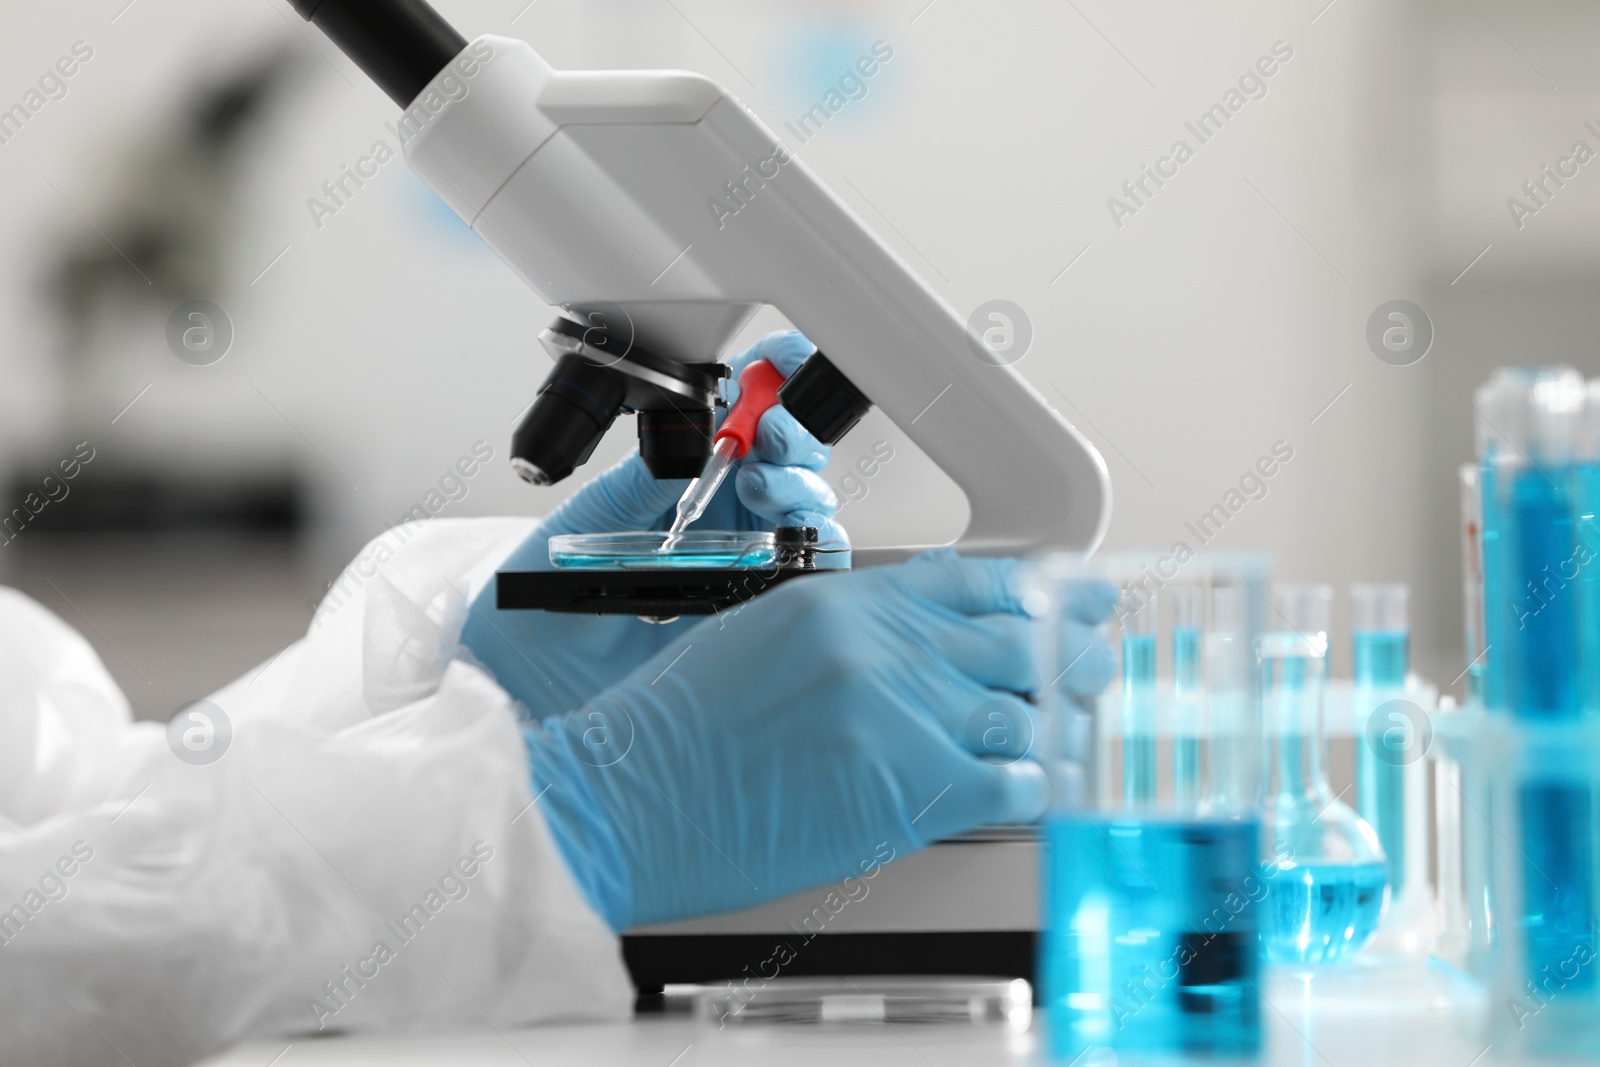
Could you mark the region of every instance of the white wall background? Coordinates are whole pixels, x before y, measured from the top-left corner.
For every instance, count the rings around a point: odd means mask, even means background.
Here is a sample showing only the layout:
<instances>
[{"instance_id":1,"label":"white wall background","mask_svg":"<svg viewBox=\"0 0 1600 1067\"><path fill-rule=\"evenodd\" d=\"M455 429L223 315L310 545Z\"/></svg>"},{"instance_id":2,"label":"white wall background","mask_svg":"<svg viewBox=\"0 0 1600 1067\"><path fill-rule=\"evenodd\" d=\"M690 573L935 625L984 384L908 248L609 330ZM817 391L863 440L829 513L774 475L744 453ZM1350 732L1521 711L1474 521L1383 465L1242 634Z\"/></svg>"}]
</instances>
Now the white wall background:
<instances>
[{"instance_id":1,"label":"white wall background","mask_svg":"<svg viewBox=\"0 0 1600 1067\"><path fill-rule=\"evenodd\" d=\"M1270 548L1284 577L1303 580L1407 579L1416 584L1420 660L1443 682L1460 667L1452 469L1470 450L1468 394L1494 364L1560 357L1597 369L1586 323L1600 209L1600 162L1519 233L1503 200L1577 136L1586 117L1600 122L1595 13L1570 2L1335 0L1114 3L1109 0L786 0L440 0L438 7L464 32L526 37L558 67L689 67L715 76L777 127L812 104L878 38L896 49L869 91L799 153L960 311L1002 296L1028 311L1036 339L1018 369L1103 449L1115 480L1111 546L1166 546L1280 439L1295 456L1215 542L1221 548ZM322 182L380 138L395 109L280 0L87 0L8 7L0 40L0 104L12 100L79 38L96 56L0 155L0 453L13 464L48 463L57 440L92 438L111 463L185 464L222 473L287 458L318 485L318 565L328 570L413 504L481 437L503 458L511 424L549 368L535 338L551 314L395 161L319 231L305 206ZM129 150L150 149L198 81L284 39L307 55L303 85L256 135L229 230L227 283L206 296L229 310L239 337L221 364L195 369L172 358L162 336L167 306L133 296L97 336L95 372L84 381L63 378L38 276L51 248L115 211ZM965 501L878 415L838 447L833 480L882 437L898 452L844 515L860 544L953 538L965 523ZM1294 49L1267 86L1140 211L1117 228L1105 202L1169 145L1279 40ZM1366 350L1365 320L1381 301L1413 298L1435 313L1435 350L1416 368L1390 368ZM532 491L495 462L451 514L544 513L577 482ZM1535 320L1557 340L1529 351L1485 339L1526 313L1530 293L1543 300ZM632 444L631 420L621 420L596 457L606 463ZM1455 285L1450 280L1488 244L1494 249ZM148 383L152 388L114 426L110 420Z\"/></svg>"}]
</instances>

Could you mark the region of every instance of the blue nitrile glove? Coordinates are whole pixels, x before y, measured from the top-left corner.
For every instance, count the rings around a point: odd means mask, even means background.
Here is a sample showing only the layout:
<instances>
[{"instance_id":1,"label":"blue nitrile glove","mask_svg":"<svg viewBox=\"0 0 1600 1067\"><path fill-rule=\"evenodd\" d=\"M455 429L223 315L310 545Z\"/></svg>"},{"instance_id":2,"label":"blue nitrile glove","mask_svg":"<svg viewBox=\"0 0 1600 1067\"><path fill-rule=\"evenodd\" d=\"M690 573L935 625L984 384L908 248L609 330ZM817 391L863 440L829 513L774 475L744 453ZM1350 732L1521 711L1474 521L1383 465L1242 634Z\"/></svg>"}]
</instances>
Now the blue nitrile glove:
<instances>
[{"instance_id":1,"label":"blue nitrile glove","mask_svg":"<svg viewBox=\"0 0 1600 1067\"><path fill-rule=\"evenodd\" d=\"M817 527L822 551L816 560L819 568L849 567L849 537L834 518L838 507L837 497L820 474L831 458L831 450L806 430L780 404L763 413L752 454L740 463L733 476L738 493L719 492L700 519L689 528L728 530L769 530L778 525ZM730 376L723 387L730 408L739 398L738 376L752 361L765 358L787 379L817 348L797 331L772 332L730 360ZM681 489L671 500L658 528L669 528Z\"/></svg>"},{"instance_id":2,"label":"blue nitrile glove","mask_svg":"<svg viewBox=\"0 0 1600 1067\"><path fill-rule=\"evenodd\" d=\"M600 616L497 610L492 581L472 603L460 642L535 719L572 709L618 680L692 624L685 621L658 626L631 616ZM753 448L692 528L767 531L778 525L818 526L820 541L848 549L848 538L834 519L838 499L818 472L827 464L831 451L805 430L779 405L763 414ZM504 570L549 570L548 541L557 534L668 529L687 480L655 480L635 451L557 506L502 565ZM767 358L787 378L815 349L801 334L792 331L770 334L729 361L734 378L754 359ZM848 562L848 552L819 557L819 566ZM729 404L738 398L737 382L728 382Z\"/></svg>"},{"instance_id":3,"label":"blue nitrile glove","mask_svg":"<svg viewBox=\"0 0 1600 1067\"><path fill-rule=\"evenodd\" d=\"M711 619L688 630L622 681L582 707L524 730L539 806L578 882L613 929L742 908L852 875L859 877L886 860L980 825L1032 822L1046 809L1047 787L1042 768L1030 758L1032 716L1021 694L1034 688L1031 642L1012 584L1016 561L962 558L946 550L899 565L793 580L746 604L728 626ZM1116 602L1110 583L1087 583L1072 610L1082 625L1063 628L1068 671L1057 684L1076 693L1098 692L1111 677L1111 653L1096 628ZM996 711L1019 729L993 730Z\"/></svg>"}]
</instances>

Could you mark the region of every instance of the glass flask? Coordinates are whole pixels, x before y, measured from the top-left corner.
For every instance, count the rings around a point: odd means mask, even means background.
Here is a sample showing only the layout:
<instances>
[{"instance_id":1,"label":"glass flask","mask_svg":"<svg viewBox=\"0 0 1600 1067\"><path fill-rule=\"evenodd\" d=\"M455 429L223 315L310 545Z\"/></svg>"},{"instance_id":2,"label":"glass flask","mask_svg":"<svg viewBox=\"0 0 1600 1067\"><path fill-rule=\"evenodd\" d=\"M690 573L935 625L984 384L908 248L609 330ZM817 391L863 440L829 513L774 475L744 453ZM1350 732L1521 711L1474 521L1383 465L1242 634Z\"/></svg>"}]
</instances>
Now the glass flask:
<instances>
[{"instance_id":1,"label":"glass flask","mask_svg":"<svg viewBox=\"0 0 1600 1067\"><path fill-rule=\"evenodd\" d=\"M1271 849L1268 898L1262 935L1266 958L1273 963L1318 964L1341 962L1359 950L1375 931L1388 898L1383 849L1373 828L1332 792L1327 779L1323 707L1332 588L1325 586L1280 586L1274 596L1274 630L1262 636L1259 649L1265 726L1269 744L1266 826Z\"/></svg>"}]
</instances>

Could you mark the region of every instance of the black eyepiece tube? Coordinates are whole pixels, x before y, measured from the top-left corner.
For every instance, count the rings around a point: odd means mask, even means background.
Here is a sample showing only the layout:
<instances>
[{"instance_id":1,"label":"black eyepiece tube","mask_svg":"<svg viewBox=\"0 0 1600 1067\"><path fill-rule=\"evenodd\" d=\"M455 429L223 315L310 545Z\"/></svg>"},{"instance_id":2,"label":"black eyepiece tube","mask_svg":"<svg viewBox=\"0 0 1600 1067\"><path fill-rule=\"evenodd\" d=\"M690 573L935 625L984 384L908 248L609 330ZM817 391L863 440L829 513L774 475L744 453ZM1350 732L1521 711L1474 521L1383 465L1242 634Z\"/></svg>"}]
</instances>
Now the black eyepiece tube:
<instances>
[{"instance_id":1,"label":"black eyepiece tube","mask_svg":"<svg viewBox=\"0 0 1600 1067\"><path fill-rule=\"evenodd\" d=\"M872 408L872 403L822 352L817 351L807 358L778 391L778 400L802 426L827 446L835 444Z\"/></svg>"},{"instance_id":2,"label":"black eyepiece tube","mask_svg":"<svg viewBox=\"0 0 1600 1067\"><path fill-rule=\"evenodd\" d=\"M424 0L290 0L296 12L319 28L401 108L408 107L432 79L466 48L467 41Z\"/></svg>"}]
</instances>

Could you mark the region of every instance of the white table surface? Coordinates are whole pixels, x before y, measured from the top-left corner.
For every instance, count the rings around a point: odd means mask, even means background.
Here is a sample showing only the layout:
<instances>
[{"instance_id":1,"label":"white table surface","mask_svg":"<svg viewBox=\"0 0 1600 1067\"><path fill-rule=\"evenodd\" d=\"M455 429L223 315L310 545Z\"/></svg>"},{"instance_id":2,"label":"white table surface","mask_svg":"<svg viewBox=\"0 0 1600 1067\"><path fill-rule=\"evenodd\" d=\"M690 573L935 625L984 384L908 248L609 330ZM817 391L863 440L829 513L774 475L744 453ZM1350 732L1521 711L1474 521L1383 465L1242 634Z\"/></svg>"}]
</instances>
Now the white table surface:
<instances>
[{"instance_id":1,"label":"white table surface","mask_svg":"<svg viewBox=\"0 0 1600 1067\"><path fill-rule=\"evenodd\" d=\"M1001 1026L838 1024L827 1026L731 1025L723 1029L692 1011L688 998L669 996L665 1012L638 1014L628 1022L592 1025L553 1025L497 1032L493 1030L403 1038L342 1037L250 1042L208 1062L209 1067L363 1067L449 1064L470 1067L613 1067L713 1067L757 1064L763 1067L796 1065L940 1067L959 1064L1046 1064L1038 1015L1030 1032L1011 1033ZM1265 986L1266 1053L1260 1063L1274 1067L1435 1067L1483 1067L1500 1059L1435 983L1422 974L1359 977L1346 974L1338 977L1338 989L1312 992L1316 982L1277 974ZM1102 1050L1083 1057L1076 1067L1109 1067L1119 1061Z\"/></svg>"}]
</instances>

